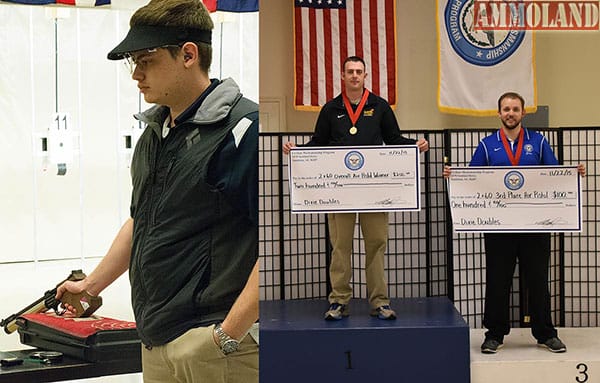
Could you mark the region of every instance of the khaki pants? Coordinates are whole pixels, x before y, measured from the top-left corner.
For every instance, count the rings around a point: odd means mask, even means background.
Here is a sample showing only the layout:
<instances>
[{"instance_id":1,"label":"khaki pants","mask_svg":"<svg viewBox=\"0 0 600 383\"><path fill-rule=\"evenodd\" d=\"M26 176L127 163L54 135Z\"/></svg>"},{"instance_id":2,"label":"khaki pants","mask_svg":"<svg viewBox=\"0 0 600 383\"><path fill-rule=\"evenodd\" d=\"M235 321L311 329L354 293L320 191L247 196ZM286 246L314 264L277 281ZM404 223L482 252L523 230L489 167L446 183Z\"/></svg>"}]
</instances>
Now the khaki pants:
<instances>
[{"instance_id":1,"label":"khaki pants","mask_svg":"<svg viewBox=\"0 0 600 383\"><path fill-rule=\"evenodd\" d=\"M142 366L144 383L258 383L258 346L251 336L247 335L240 344L238 351L225 356L213 340L213 326L195 328L190 330L178 338L162 346L157 346L149 350L142 346Z\"/></svg>"},{"instance_id":2,"label":"khaki pants","mask_svg":"<svg viewBox=\"0 0 600 383\"><path fill-rule=\"evenodd\" d=\"M384 256L387 244L388 234L388 213L359 213L359 222L365 243L366 255L366 277L369 302L372 308L390 304L384 272ZM352 296L350 281L352 273L351 266L351 259L356 213L329 213L328 218L330 236L333 249L330 270L330 275L332 290L329 296L329 303L335 303L348 304Z\"/></svg>"}]
</instances>

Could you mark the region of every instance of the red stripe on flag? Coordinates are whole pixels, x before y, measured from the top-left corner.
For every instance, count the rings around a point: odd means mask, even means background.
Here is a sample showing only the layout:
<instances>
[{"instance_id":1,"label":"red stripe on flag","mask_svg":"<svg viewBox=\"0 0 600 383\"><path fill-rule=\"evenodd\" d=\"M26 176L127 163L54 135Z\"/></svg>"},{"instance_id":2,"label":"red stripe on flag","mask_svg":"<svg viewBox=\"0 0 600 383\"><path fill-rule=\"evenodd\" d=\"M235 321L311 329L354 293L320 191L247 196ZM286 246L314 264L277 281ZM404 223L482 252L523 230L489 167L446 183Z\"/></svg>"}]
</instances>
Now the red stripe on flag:
<instances>
[{"instance_id":1,"label":"red stripe on flag","mask_svg":"<svg viewBox=\"0 0 600 383\"><path fill-rule=\"evenodd\" d=\"M298 84L296 87L296 94L295 105L302 105L303 103L304 88L303 83L303 49L302 30L303 28L302 23L301 8L297 6L294 11L295 31L296 38L295 41L295 56L296 60L295 67L296 84Z\"/></svg>"},{"instance_id":2,"label":"red stripe on flag","mask_svg":"<svg viewBox=\"0 0 600 383\"><path fill-rule=\"evenodd\" d=\"M332 38L335 38L330 34L324 33L324 49L325 65L325 69L327 73L333 73L333 57L332 44ZM328 9L324 9L323 14L323 27L324 31L332 31L331 16L331 11ZM333 92L333 82L331 76L327 76L325 83L325 89L326 99L330 99L334 97Z\"/></svg>"},{"instance_id":3,"label":"red stripe on flag","mask_svg":"<svg viewBox=\"0 0 600 383\"><path fill-rule=\"evenodd\" d=\"M217 9L217 0L202 0L202 1L206 7L209 12L215 12Z\"/></svg>"},{"instance_id":4,"label":"red stripe on flag","mask_svg":"<svg viewBox=\"0 0 600 383\"><path fill-rule=\"evenodd\" d=\"M386 65L387 73L388 95L388 101L390 105L396 105L396 47L395 36L396 32L395 27L395 19L394 4L390 1L386 1L385 8L385 15L388 15L393 18L392 22L386 20Z\"/></svg>"}]
</instances>

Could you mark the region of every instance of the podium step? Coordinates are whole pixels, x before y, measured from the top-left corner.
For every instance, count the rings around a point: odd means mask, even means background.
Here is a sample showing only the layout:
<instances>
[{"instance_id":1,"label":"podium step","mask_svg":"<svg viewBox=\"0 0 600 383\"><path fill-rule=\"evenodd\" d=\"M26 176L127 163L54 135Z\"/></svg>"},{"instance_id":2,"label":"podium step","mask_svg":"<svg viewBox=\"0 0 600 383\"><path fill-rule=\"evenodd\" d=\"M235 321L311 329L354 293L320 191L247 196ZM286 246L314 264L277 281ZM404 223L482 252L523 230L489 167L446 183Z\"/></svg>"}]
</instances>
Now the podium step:
<instances>
[{"instance_id":1,"label":"podium step","mask_svg":"<svg viewBox=\"0 0 600 383\"><path fill-rule=\"evenodd\" d=\"M424 298L392 299L391 305L398 315L397 320L385 321L369 316L370 308L365 299L350 302L350 316L340 321L324 321L323 315L329 305L326 300L263 301L260 305L261 326L260 383L342 382L346 383L383 381L412 383L417 382L465 383L469 381L469 327L446 297Z\"/></svg>"},{"instance_id":2,"label":"podium step","mask_svg":"<svg viewBox=\"0 0 600 383\"><path fill-rule=\"evenodd\" d=\"M567 352L556 354L537 346L529 328L514 328L504 340L504 347L496 354L489 355L480 353L480 347L484 337L485 329L474 329L470 331L471 363L471 383L562 383L566 382L583 383L591 383L600 382L600 328L562 328L558 329L560 339L567 345Z\"/></svg>"}]
</instances>

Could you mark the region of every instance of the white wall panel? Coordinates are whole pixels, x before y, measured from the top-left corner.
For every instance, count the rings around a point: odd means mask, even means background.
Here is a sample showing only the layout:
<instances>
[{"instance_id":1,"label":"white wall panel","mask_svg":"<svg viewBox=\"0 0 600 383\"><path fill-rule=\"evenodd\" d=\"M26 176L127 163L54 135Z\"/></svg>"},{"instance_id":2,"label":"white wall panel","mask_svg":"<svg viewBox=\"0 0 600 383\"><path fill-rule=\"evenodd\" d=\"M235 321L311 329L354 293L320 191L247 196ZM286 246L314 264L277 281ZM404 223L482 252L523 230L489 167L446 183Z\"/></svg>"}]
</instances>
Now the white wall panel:
<instances>
[{"instance_id":1,"label":"white wall panel","mask_svg":"<svg viewBox=\"0 0 600 383\"><path fill-rule=\"evenodd\" d=\"M108 61L105 55L128 33L131 11L147 1L114 0L111 8L61 8L61 17L57 19L47 16L48 7L0 4L0 159L0 285L3 307L0 317L4 318L26 306L67 276L72 269L82 268L86 273L90 273L109 247L120 226L129 215L131 185L129 165L132 151L124 148L124 135L139 127L132 115L149 107L140 97L137 87L122 61ZM224 77L232 77L239 83L243 93L258 101L258 38L252 38L252 43L243 45L239 37L258 33L258 13L231 16L232 21L223 25L226 67L218 68ZM58 175L56 164L49 164L41 152L41 137L46 135L53 116L56 111L70 114L77 152L63 177ZM126 274L102 292L104 303L98 314L116 318L133 320L130 301L130 287ZM16 335L0 335L0 350L22 348ZM140 375L100 378L92 381L140 382ZM220 27L213 32L215 41L220 40ZM216 63L220 55L219 45L214 45ZM214 63L210 77L218 77Z\"/></svg>"}]
</instances>

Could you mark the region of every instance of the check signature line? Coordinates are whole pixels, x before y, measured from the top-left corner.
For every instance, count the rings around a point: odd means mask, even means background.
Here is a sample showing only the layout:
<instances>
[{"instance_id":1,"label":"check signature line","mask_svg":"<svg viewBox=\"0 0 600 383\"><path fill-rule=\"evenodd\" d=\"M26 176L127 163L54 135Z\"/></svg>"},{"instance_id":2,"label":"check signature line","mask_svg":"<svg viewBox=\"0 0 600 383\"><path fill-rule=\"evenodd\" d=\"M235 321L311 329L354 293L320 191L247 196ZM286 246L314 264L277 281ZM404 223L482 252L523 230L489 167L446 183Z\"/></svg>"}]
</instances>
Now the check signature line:
<instances>
[{"instance_id":1,"label":"check signature line","mask_svg":"<svg viewBox=\"0 0 600 383\"><path fill-rule=\"evenodd\" d=\"M382 200L373 202L375 205L379 205L384 206L397 204L401 203L405 203L407 202L403 199L399 197L395 198L386 198Z\"/></svg>"},{"instance_id":2,"label":"check signature line","mask_svg":"<svg viewBox=\"0 0 600 383\"><path fill-rule=\"evenodd\" d=\"M568 222L562 218L560 217L556 217L554 218L550 218L544 219L540 221L534 222L534 225L548 226L561 225L568 224Z\"/></svg>"}]
</instances>

